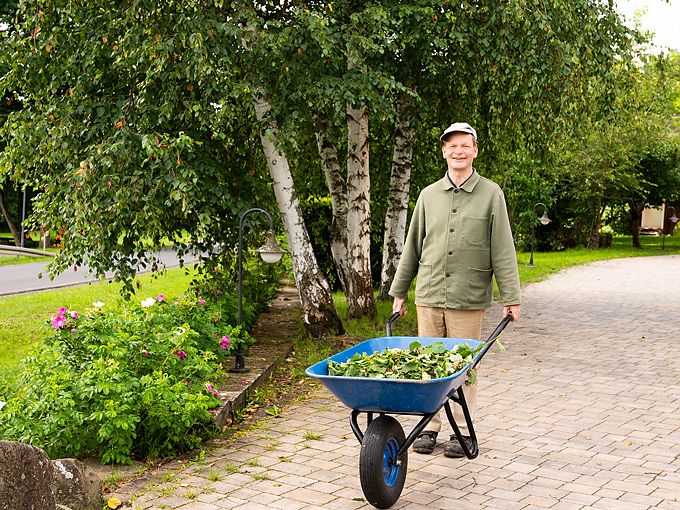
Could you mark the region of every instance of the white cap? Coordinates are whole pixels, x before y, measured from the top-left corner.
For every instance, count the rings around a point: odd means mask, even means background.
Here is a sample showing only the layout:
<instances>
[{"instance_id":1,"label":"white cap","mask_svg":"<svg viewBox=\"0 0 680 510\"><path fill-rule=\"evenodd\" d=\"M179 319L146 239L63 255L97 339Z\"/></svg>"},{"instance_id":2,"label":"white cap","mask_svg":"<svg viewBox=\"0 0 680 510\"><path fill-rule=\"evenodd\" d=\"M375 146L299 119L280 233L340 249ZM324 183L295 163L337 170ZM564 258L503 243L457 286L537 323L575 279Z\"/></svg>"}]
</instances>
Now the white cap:
<instances>
[{"instance_id":1,"label":"white cap","mask_svg":"<svg viewBox=\"0 0 680 510\"><path fill-rule=\"evenodd\" d=\"M476 130L467 123L462 122L458 122L450 125L442 134L440 137L440 141L444 141L445 137L449 134L455 132L461 132L471 134L476 142L477 140L477 135Z\"/></svg>"}]
</instances>

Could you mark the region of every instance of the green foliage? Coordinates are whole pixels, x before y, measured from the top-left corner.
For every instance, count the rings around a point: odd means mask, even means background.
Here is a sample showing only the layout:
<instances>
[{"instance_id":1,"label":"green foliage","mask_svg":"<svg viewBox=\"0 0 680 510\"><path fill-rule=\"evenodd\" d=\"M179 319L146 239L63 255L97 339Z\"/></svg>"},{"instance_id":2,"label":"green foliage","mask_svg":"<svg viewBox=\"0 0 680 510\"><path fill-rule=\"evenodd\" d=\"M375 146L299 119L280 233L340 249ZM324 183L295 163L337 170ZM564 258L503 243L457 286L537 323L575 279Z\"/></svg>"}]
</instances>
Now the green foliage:
<instances>
[{"instance_id":1,"label":"green foliage","mask_svg":"<svg viewBox=\"0 0 680 510\"><path fill-rule=\"evenodd\" d=\"M172 299L160 295L114 309L97 302L82 314L62 308L50 320L51 331L24 363L24 368L13 381L6 380L0 390L0 394L7 403L0 417L2 437L40 446L53 457L96 455L105 463L127 463L133 458L173 455L179 451L196 447L213 429L211 410L219 404L214 387L220 376L220 362L241 343L246 347L254 340L241 329L217 320L221 312L220 304L191 297Z\"/></svg>"},{"instance_id":2,"label":"green foliage","mask_svg":"<svg viewBox=\"0 0 680 510\"><path fill-rule=\"evenodd\" d=\"M407 349L389 348L369 354L362 354L358 353L345 362L341 363L329 360L328 365L328 374L334 376L427 380L447 377L456 373L472 361L476 351L467 344L461 343L448 350L441 340L424 347L419 341L413 341Z\"/></svg>"},{"instance_id":3,"label":"green foliage","mask_svg":"<svg viewBox=\"0 0 680 510\"><path fill-rule=\"evenodd\" d=\"M250 97L240 81L229 81L239 66L229 61L228 49L239 47L239 38L224 23L220 5L195 1L154 4L101 1L66 3L44 0L23 4L21 14L2 40L0 89L9 91L9 100L24 104L18 111L11 112L0 136L8 142L0 158L0 181L5 176L38 190L29 224L62 232L63 248L51 269L54 273L84 262L99 276L110 270L130 293L136 264L156 265L148 249L160 246L167 237L185 251L191 247L208 253L215 243L234 244L238 214L259 201L269 201L273 196L257 166L261 159L252 112L243 108L241 96Z\"/></svg>"},{"instance_id":4,"label":"green foliage","mask_svg":"<svg viewBox=\"0 0 680 510\"><path fill-rule=\"evenodd\" d=\"M302 200L300 203L305 222L319 267L328 281L333 290L340 290L340 283L337 274L331 251L331 240L333 220L330 199L325 197L310 196L307 200Z\"/></svg>"}]
</instances>

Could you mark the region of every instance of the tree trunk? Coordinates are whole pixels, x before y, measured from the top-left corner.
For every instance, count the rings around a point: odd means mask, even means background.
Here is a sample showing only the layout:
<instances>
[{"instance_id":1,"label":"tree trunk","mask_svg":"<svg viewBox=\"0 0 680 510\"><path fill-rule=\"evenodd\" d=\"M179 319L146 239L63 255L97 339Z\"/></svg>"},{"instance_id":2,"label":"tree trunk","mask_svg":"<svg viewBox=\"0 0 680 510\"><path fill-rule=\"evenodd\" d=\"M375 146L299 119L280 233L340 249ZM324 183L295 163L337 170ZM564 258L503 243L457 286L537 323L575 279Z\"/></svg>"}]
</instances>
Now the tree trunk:
<instances>
[{"instance_id":1,"label":"tree trunk","mask_svg":"<svg viewBox=\"0 0 680 510\"><path fill-rule=\"evenodd\" d=\"M331 252L336 269L343 291L347 296L349 287L348 255L347 244L347 187L342 172L336 148L333 144L329 135L330 123L327 118L313 114L317 145L331 199L332 211Z\"/></svg>"},{"instance_id":2,"label":"tree trunk","mask_svg":"<svg viewBox=\"0 0 680 510\"><path fill-rule=\"evenodd\" d=\"M262 132L260 136L263 149L268 165L278 206L284 222L287 239L291 252L294 277L301 301L305 325L310 334L315 337L331 334L340 334L344 332L343 326L335 310L329 285L319 268L301 212L288 162L286 156L276 148L277 126L275 121L270 121L268 132ZM253 102L257 118L260 122L264 118L271 107L264 97L256 92L253 96Z\"/></svg>"},{"instance_id":3,"label":"tree trunk","mask_svg":"<svg viewBox=\"0 0 680 510\"><path fill-rule=\"evenodd\" d=\"M589 249L599 249L599 233L601 226L602 206L601 208L600 203L598 200L597 208L594 216L589 239L587 247Z\"/></svg>"},{"instance_id":4,"label":"tree trunk","mask_svg":"<svg viewBox=\"0 0 680 510\"><path fill-rule=\"evenodd\" d=\"M410 107L412 102L408 96L402 96L397 105L397 117L398 121L394 139L393 153L388 203L385 218L382 265L381 270L381 283L378 298L382 300L390 299L389 292L397 266L403 250L407 219L410 188L410 180L412 164L414 129L411 123Z\"/></svg>"},{"instance_id":5,"label":"tree trunk","mask_svg":"<svg viewBox=\"0 0 680 510\"><path fill-rule=\"evenodd\" d=\"M629 202L630 223L630 227L632 236L632 243L633 247L638 249L642 248L640 240L640 234L642 219L642 213L644 209L644 203Z\"/></svg>"},{"instance_id":6,"label":"tree trunk","mask_svg":"<svg viewBox=\"0 0 680 510\"><path fill-rule=\"evenodd\" d=\"M370 257L370 189L368 123L368 111L366 105L355 106L348 104L346 109L348 134L347 181L347 197L348 203L347 222L348 278L349 289L346 295L348 319L375 315L376 311L373 294Z\"/></svg>"},{"instance_id":7,"label":"tree trunk","mask_svg":"<svg viewBox=\"0 0 680 510\"><path fill-rule=\"evenodd\" d=\"M17 228L7 208L2 191L0 191L0 208L6 223L7 223L12 235L14 242L17 247L21 246L21 239L20 232Z\"/></svg>"}]
</instances>

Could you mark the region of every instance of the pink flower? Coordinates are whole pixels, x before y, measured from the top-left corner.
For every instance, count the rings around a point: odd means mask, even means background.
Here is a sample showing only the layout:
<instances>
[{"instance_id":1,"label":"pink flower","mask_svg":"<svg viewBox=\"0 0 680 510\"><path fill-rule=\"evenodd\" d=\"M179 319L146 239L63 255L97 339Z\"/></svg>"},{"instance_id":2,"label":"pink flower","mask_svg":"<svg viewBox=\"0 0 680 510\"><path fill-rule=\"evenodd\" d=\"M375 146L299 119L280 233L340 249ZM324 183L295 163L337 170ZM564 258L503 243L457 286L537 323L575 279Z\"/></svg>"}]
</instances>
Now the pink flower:
<instances>
[{"instance_id":1,"label":"pink flower","mask_svg":"<svg viewBox=\"0 0 680 510\"><path fill-rule=\"evenodd\" d=\"M190 381L186 380L184 380L183 383L188 386L189 385L191 384Z\"/></svg>"},{"instance_id":2,"label":"pink flower","mask_svg":"<svg viewBox=\"0 0 680 510\"><path fill-rule=\"evenodd\" d=\"M199 305L204 306L205 306L206 302L204 299L199 299L198 302Z\"/></svg>"},{"instance_id":3,"label":"pink flower","mask_svg":"<svg viewBox=\"0 0 680 510\"><path fill-rule=\"evenodd\" d=\"M180 349L174 351L175 356L176 355L181 359L183 359L187 357L187 354L182 350L178 350Z\"/></svg>"},{"instance_id":4,"label":"pink flower","mask_svg":"<svg viewBox=\"0 0 680 510\"><path fill-rule=\"evenodd\" d=\"M217 268L214 268L214 272L215 274L219 273L219 268L215 267Z\"/></svg>"},{"instance_id":5,"label":"pink flower","mask_svg":"<svg viewBox=\"0 0 680 510\"><path fill-rule=\"evenodd\" d=\"M71 328L71 333L75 333L77 332L76 328Z\"/></svg>"},{"instance_id":6,"label":"pink flower","mask_svg":"<svg viewBox=\"0 0 680 510\"><path fill-rule=\"evenodd\" d=\"M165 301L166 297L166 295L164 294L159 294L156 299L158 300L156 301L160 303Z\"/></svg>"},{"instance_id":7,"label":"pink flower","mask_svg":"<svg viewBox=\"0 0 680 510\"><path fill-rule=\"evenodd\" d=\"M64 327L66 324L66 320L64 316L58 314L53 317L51 321L51 325L54 327L55 331L60 329Z\"/></svg>"},{"instance_id":8,"label":"pink flower","mask_svg":"<svg viewBox=\"0 0 680 510\"><path fill-rule=\"evenodd\" d=\"M205 385L206 389L210 392L212 392L214 391L214 387L209 383L206 383Z\"/></svg>"},{"instance_id":9,"label":"pink flower","mask_svg":"<svg viewBox=\"0 0 680 510\"><path fill-rule=\"evenodd\" d=\"M73 311L71 311L70 314L73 319L77 319L78 317L78 316L77 312Z\"/></svg>"},{"instance_id":10,"label":"pink flower","mask_svg":"<svg viewBox=\"0 0 680 510\"><path fill-rule=\"evenodd\" d=\"M142 355L147 358L149 357L149 352L145 349L144 348L141 352Z\"/></svg>"},{"instance_id":11,"label":"pink flower","mask_svg":"<svg viewBox=\"0 0 680 510\"><path fill-rule=\"evenodd\" d=\"M230 337L226 335L224 335L221 340L220 348L223 349L227 349L230 345Z\"/></svg>"}]
</instances>

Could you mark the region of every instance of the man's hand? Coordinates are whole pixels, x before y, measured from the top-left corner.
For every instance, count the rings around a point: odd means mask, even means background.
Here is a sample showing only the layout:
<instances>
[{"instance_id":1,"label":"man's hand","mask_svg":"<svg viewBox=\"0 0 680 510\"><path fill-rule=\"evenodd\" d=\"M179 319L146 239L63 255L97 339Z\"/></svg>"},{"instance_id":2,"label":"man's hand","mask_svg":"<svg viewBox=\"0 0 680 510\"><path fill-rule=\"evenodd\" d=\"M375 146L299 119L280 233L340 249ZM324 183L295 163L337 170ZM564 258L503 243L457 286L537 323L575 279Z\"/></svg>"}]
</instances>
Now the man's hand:
<instances>
[{"instance_id":1,"label":"man's hand","mask_svg":"<svg viewBox=\"0 0 680 510\"><path fill-rule=\"evenodd\" d=\"M512 322L517 321L520 319L521 311L520 312L521 305L518 304L514 305L504 306L502 316L505 317L509 314L512 314Z\"/></svg>"},{"instance_id":2,"label":"man's hand","mask_svg":"<svg viewBox=\"0 0 680 510\"><path fill-rule=\"evenodd\" d=\"M398 312L401 316L405 316L408 312L404 305L406 300L405 298L401 297L395 297L393 303L393 307L392 312L393 314Z\"/></svg>"}]
</instances>

